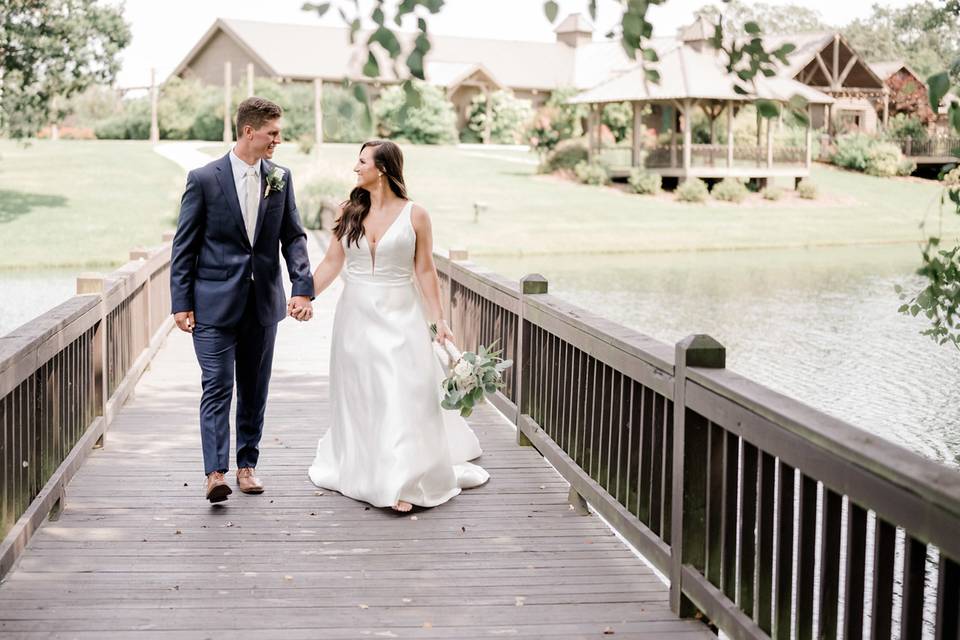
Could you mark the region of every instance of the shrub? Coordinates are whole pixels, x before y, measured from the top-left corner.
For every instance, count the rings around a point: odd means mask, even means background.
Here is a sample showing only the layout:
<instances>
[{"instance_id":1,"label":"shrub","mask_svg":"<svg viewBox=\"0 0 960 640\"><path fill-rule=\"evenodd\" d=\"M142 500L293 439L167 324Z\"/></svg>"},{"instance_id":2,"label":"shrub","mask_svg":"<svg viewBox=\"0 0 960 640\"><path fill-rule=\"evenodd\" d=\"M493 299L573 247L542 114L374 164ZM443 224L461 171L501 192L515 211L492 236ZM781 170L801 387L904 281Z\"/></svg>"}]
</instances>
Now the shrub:
<instances>
[{"instance_id":1,"label":"shrub","mask_svg":"<svg viewBox=\"0 0 960 640\"><path fill-rule=\"evenodd\" d=\"M98 139L137 139L144 140L149 138L150 128L150 104L148 98L143 98L124 102L121 113L110 117L95 124L94 133Z\"/></svg>"},{"instance_id":2,"label":"shrub","mask_svg":"<svg viewBox=\"0 0 960 640\"><path fill-rule=\"evenodd\" d=\"M608 171L601 163L597 162L580 161L573 169L577 178L581 183L593 185L602 185L606 184L610 181Z\"/></svg>"},{"instance_id":3,"label":"shrub","mask_svg":"<svg viewBox=\"0 0 960 640\"><path fill-rule=\"evenodd\" d=\"M749 192L743 181L733 178L725 178L714 186L711 192L714 198L723 201L738 203L742 202L747 196Z\"/></svg>"},{"instance_id":4,"label":"shrub","mask_svg":"<svg viewBox=\"0 0 960 640\"><path fill-rule=\"evenodd\" d=\"M601 123L609 129L616 142L621 142L627 138L632 129L633 119L633 109L631 103L627 102L609 103L604 106L601 116Z\"/></svg>"},{"instance_id":5,"label":"shrub","mask_svg":"<svg viewBox=\"0 0 960 640\"><path fill-rule=\"evenodd\" d=\"M927 128L919 118L913 115L909 115L904 113L899 113L890 117L887 124L885 132L886 137L891 140L900 140L908 137L915 141L925 141L929 138Z\"/></svg>"},{"instance_id":6,"label":"shrub","mask_svg":"<svg viewBox=\"0 0 960 640\"><path fill-rule=\"evenodd\" d=\"M516 144L523 140L524 128L533 115L529 101L519 100L507 91L498 91L491 94L491 142L502 144ZM482 141L486 125L486 96L482 93L477 95L472 99L469 109L467 128L472 134L469 138L474 138L478 141Z\"/></svg>"},{"instance_id":7,"label":"shrub","mask_svg":"<svg viewBox=\"0 0 960 640\"><path fill-rule=\"evenodd\" d=\"M684 180L677 188L675 193L678 200L685 202L700 203L705 202L709 194L708 186L702 179L696 178Z\"/></svg>"},{"instance_id":8,"label":"shrub","mask_svg":"<svg viewBox=\"0 0 960 640\"><path fill-rule=\"evenodd\" d=\"M568 140L560 143L547 157L543 165L543 169L547 172L551 172L564 169L573 170L579 163L588 161L588 151L584 143L579 140Z\"/></svg>"},{"instance_id":9,"label":"shrub","mask_svg":"<svg viewBox=\"0 0 960 640\"><path fill-rule=\"evenodd\" d=\"M767 188L763 189L762 194L763 198L767 200L774 201L780 200L783 195L784 191L780 187L772 186L768 186Z\"/></svg>"},{"instance_id":10,"label":"shrub","mask_svg":"<svg viewBox=\"0 0 960 640\"><path fill-rule=\"evenodd\" d=\"M645 171L639 168L633 168L629 174L628 182L635 192L639 194L654 195L660 193L662 185L662 179L659 174L651 173Z\"/></svg>"},{"instance_id":11,"label":"shrub","mask_svg":"<svg viewBox=\"0 0 960 640\"><path fill-rule=\"evenodd\" d=\"M897 166L897 175L902 176L909 176L916 170L917 166L916 162L912 161L904 156Z\"/></svg>"},{"instance_id":12,"label":"shrub","mask_svg":"<svg viewBox=\"0 0 960 640\"><path fill-rule=\"evenodd\" d=\"M804 178L797 184L797 191L799 196L804 199L815 200L818 196L818 190L815 184L808 178Z\"/></svg>"},{"instance_id":13,"label":"shrub","mask_svg":"<svg viewBox=\"0 0 960 640\"><path fill-rule=\"evenodd\" d=\"M423 83L418 83L417 87L421 95L421 105L417 107L405 108L407 98L401 85L394 85L384 90L373 106L378 122L379 134L383 137L404 140L417 144L449 144L457 141L456 116L453 106L447 99L442 89Z\"/></svg>"},{"instance_id":14,"label":"shrub","mask_svg":"<svg viewBox=\"0 0 960 640\"><path fill-rule=\"evenodd\" d=\"M858 133L839 136L835 142L835 151L831 159L834 165L859 171L865 171L868 165L870 152L874 144L874 139L867 135Z\"/></svg>"},{"instance_id":15,"label":"shrub","mask_svg":"<svg viewBox=\"0 0 960 640\"><path fill-rule=\"evenodd\" d=\"M322 228L321 219L325 201L340 203L348 198L351 190L351 185L343 179L327 176L321 176L307 181L304 187L298 187L297 194L299 207L303 212L303 222L306 227L312 229Z\"/></svg>"},{"instance_id":16,"label":"shrub","mask_svg":"<svg viewBox=\"0 0 960 640\"><path fill-rule=\"evenodd\" d=\"M588 115L588 110L586 106L569 104L565 102L579 91L573 88L563 88L552 92L550 97L547 101L537 112L530 123L526 132L526 137L529 145L533 148L543 157L555 148L561 141L580 137L583 133L580 121Z\"/></svg>"},{"instance_id":17,"label":"shrub","mask_svg":"<svg viewBox=\"0 0 960 640\"><path fill-rule=\"evenodd\" d=\"M365 104L357 100L353 93L339 86L325 85L323 89L322 107L323 111L323 136L325 141L336 142L363 142L373 137L373 125ZM311 135L314 129L311 124Z\"/></svg>"},{"instance_id":18,"label":"shrub","mask_svg":"<svg viewBox=\"0 0 960 640\"><path fill-rule=\"evenodd\" d=\"M876 142L870 149L867 156L867 164L864 172L870 175L882 177L888 177L897 175L901 164L904 158L900 149L897 145L885 142Z\"/></svg>"}]
</instances>

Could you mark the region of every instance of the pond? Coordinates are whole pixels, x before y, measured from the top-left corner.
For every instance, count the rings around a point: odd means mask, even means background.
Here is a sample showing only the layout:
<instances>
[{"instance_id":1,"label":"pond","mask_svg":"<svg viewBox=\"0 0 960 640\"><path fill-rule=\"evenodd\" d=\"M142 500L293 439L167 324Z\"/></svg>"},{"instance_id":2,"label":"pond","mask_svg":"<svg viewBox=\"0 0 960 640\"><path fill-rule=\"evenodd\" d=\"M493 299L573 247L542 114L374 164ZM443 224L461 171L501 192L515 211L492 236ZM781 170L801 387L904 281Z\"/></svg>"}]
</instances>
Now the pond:
<instances>
[{"instance_id":1,"label":"pond","mask_svg":"<svg viewBox=\"0 0 960 640\"><path fill-rule=\"evenodd\" d=\"M913 273L918 264L919 250L913 245L654 254L476 258L479 263L514 279L535 271L547 277L553 294L672 345L691 333L708 333L727 347L727 367L756 381L938 461L960 467L960 403L955 392L960 386L960 352L950 346L940 346L918 333L927 326L925 320L896 313L900 302L893 286L897 283L915 291L921 281Z\"/></svg>"},{"instance_id":2,"label":"pond","mask_svg":"<svg viewBox=\"0 0 960 640\"><path fill-rule=\"evenodd\" d=\"M82 270L78 268L60 269L18 270L0 270L0 336L4 335L68 299L76 293L76 277Z\"/></svg>"}]
</instances>

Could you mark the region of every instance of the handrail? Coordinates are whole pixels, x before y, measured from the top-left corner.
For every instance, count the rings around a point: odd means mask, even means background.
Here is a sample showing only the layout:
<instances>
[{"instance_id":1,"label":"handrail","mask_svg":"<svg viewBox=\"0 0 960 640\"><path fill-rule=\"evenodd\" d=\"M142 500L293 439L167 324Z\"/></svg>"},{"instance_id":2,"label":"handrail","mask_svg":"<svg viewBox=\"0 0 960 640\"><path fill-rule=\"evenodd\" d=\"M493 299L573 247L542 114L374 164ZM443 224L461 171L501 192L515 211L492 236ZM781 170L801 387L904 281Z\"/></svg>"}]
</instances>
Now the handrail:
<instances>
[{"instance_id":1,"label":"handrail","mask_svg":"<svg viewBox=\"0 0 960 640\"><path fill-rule=\"evenodd\" d=\"M725 348L708 336L692 336L672 347L549 295L547 279L535 274L522 279L507 304L486 292L503 290L503 279L480 270L463 251L437 260L454 332L468 350L495 338L499 327L511 327L505 347L515 361L511 388L493 398L494 404L517 425L519 445L533 444L571 484L570 504L585 513L588 502L670 579L672 609L682 617L703 616L734 638L838 638L842 619L844 637L860 637L865 627L873 628L875 637L888 637L898 627L902 638L920 637L926 624L937 638L958 638L960 610L960 473L725 369ZM894 620L894 594L900 594L900 615ZM935 611L934 622L924 621L924 609Z\"/></svg>"},{"instance_id":2,"label":"handrail","mask_svg":"<svg viewBox=\"0 0 960 640\"><path fill-rule=\"evenodd\" d=\"M106 431L172 326L169 289L170 235L165 233L163 245L151 250L138 249L130 252L130 261L106 276L85 274L77 279L77 295L0 338L0 473L0 577L5 576L44 517L55 517L63 507L64 487L92 448L103 446Z\"/></svg>"}]
</instances>

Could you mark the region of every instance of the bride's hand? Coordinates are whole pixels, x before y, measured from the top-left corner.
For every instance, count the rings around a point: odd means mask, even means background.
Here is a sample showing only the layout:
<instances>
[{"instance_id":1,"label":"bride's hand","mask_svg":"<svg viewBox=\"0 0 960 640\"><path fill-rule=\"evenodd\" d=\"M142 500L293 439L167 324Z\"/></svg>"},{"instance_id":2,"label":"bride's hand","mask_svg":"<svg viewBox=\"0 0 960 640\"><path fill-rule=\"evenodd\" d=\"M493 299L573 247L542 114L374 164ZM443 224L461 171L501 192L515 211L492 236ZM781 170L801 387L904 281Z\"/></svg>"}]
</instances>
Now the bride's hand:
<instances>
[{"instance_id":1,"label":"bride's hand","mask_svg":"<svg viewBox=\"0 0 960 640\"><path fill-rule=\"evenodd\" d=\"M451 343L455 343L455 336L447 325L445 321L441 319L435 324L436 328L436 333L435 340L442 346L448 339Z\"/></svg>"}]
</instances>

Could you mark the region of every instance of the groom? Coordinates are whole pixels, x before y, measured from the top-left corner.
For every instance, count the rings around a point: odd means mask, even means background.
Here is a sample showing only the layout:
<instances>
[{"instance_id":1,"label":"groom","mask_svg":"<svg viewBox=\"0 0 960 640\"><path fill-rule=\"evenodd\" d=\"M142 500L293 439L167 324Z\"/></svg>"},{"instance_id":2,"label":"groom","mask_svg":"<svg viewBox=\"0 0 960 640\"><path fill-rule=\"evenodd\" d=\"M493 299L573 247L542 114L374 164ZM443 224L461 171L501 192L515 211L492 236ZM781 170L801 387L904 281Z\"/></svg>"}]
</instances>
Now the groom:
<instances>
[{"instance_id":1,"label":"groom","mask_svg":"<svg viewBox=\"0 0 960 640\"><path fill-rule=\"evenodd\" d=\"M312 315L313 282L307 252L306 237L297 209L289 171L270 162L275 148L281 141L281 107L268 100L253 96L240 103L236 116L237 144L225 156L189 173L172 248L171 275L172 308L178 328L192 334L195 351L202 373L202 396L200 406L200 429L206 480L206 497L211 503L225 500L232 492L224 477L229 467L229 413L235 377L237 392L236 431L237 486L243 493L260 494L265 488L254 472L257 465L277 327L288 311L298 320L308 320ZM282 250L292 284L292 296L288 304L283 291L278 245Z\"/></svg>"}]
</instances>

